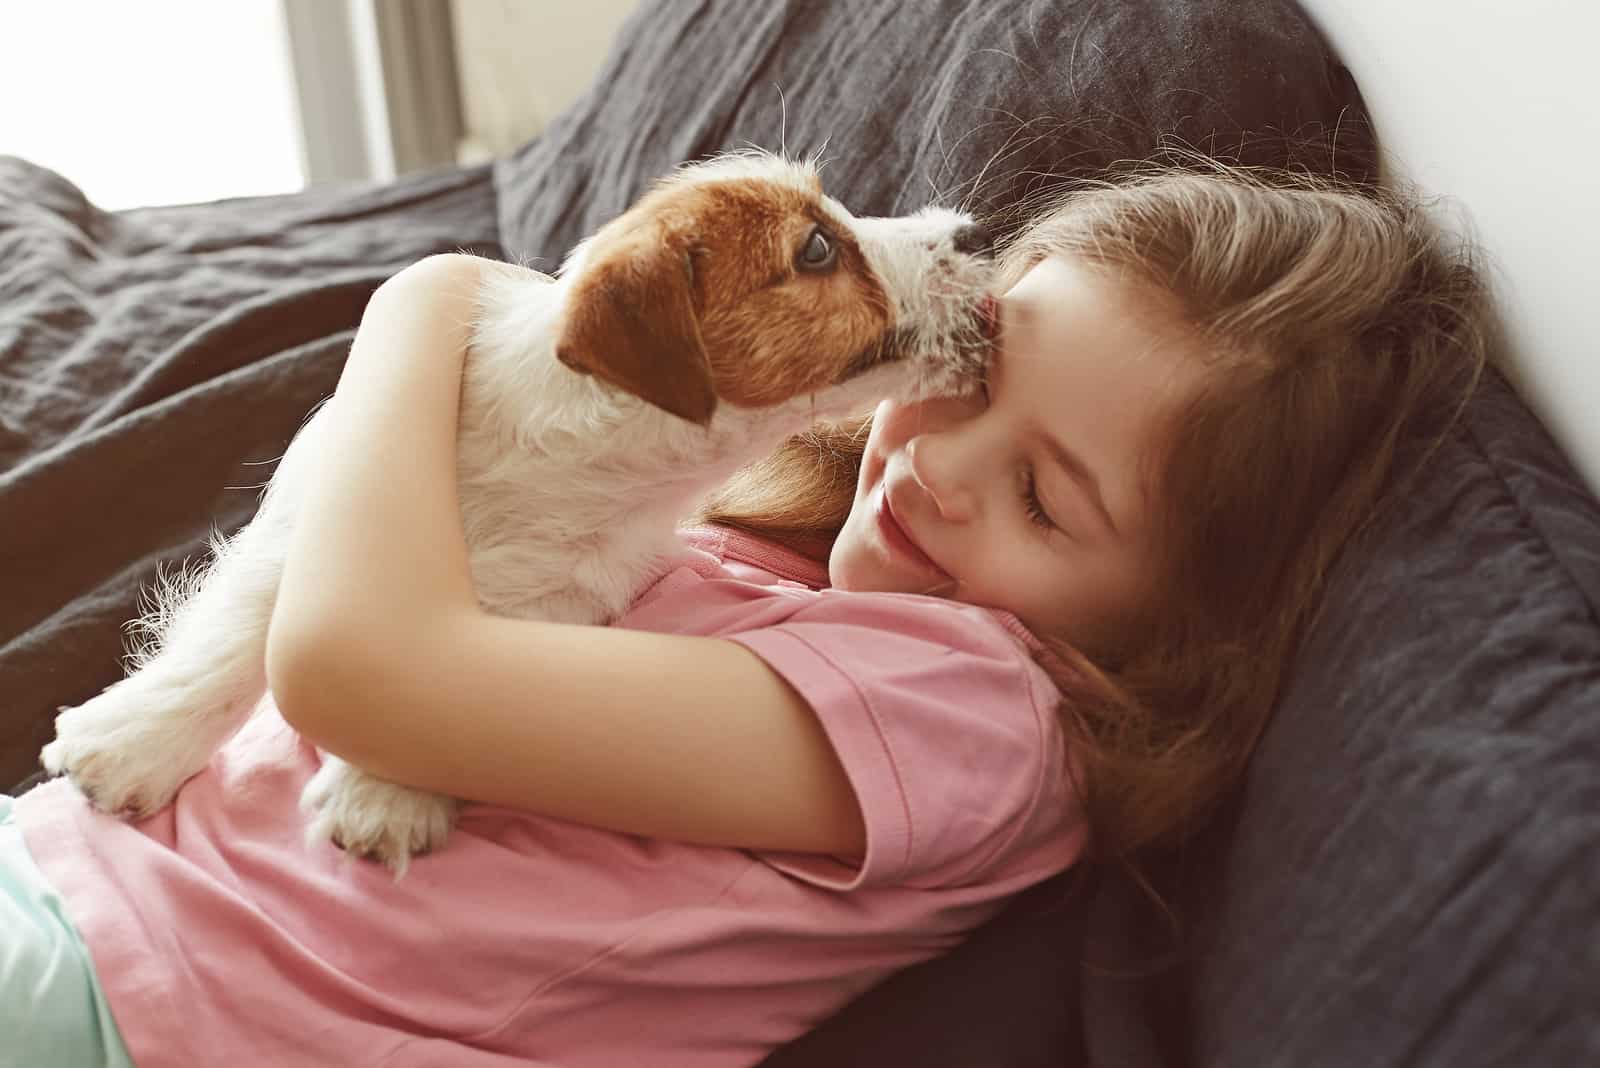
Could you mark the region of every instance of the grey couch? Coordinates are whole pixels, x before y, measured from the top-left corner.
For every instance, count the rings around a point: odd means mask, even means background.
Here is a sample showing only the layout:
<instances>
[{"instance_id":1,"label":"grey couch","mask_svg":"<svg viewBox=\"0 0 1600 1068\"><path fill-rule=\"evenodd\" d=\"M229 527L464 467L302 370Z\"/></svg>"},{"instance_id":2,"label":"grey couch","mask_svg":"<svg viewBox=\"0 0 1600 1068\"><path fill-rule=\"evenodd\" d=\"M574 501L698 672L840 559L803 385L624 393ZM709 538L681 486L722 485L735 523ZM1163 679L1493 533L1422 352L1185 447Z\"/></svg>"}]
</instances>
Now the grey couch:
<instances>
[{"instance_id":1,"label":"grey couch","mask_svg":"<svg viewBox=\"0 0 1600 1068\"><path fill-rule=\"evenodd\" d=\"M249 518L263 474L313 404L331 390L365 299L380 280L420 255L459 247L549 265L673 164L747 142L808 153L827 139L829 189L861 213L893 213L936 199L965 202L1002 232L1060 175L1089 173L1184 144L1237 159L1372 177L1374 149L1357 88L1289 0L841 0L833 3L686 0L648 4L628 25L593 90L537 140L497 164L275 198L105 214L61 177L19 160L0 160L0 605L0 782L27 785L56 706L79 701L117 677L123 624L158 563L200 553L210 523L230 530ZM1302 654L1244 788L1211 832L1159 866L1184 936L1118 879L1086 868L1038 888L955 953L891 980L767 1061L770 1066L1204 1066L1210 1068L1600 1065L1600 507L1519 399L1495 377L1413 490L1338 568L1328 608Z\"/></svg>"}]
</instances>

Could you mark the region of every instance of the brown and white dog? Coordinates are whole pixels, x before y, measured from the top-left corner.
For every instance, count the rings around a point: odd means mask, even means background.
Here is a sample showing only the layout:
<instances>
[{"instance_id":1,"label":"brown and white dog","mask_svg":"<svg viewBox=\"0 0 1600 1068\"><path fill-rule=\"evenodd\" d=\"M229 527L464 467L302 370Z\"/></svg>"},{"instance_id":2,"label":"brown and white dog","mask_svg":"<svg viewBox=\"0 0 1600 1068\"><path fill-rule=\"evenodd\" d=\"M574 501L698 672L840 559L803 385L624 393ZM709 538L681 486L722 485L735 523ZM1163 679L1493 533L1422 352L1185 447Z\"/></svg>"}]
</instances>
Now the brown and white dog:
<instances>
[{"instance_id":1,"label":"brown and white dog","mask_svg":"<svg viewBox=\"0 0 1600 1068\"><path fill-rule=\"evenodd\" d=\"M716 485L815 421L863 412L880 398L959 391L973 381L988 351L989 238L965 216L941 208L893 219L857 218L823 193L813 166L747 153L682 168L574 250L555 279L505 263L489 270L464 371L458 454L459 496L475 588L485 609L506 616L589 623L612 621L679 553L675 527ZM47 770L69 774L98 808L139 818L165 806L255 708L265 691L265 641L287 544L307 472L323 448L326 420L320 411L292 441L253 520L229 540L216 539L208 568L163 583L142 626L153 640L132 654L132 674L56 720L56 739L41 752ZM309 834L403 870L409 856L441 845L455 816L457 801L380 781L329 755L305 790L301 803L313 816Z\"/></svg>"}]
</instances>

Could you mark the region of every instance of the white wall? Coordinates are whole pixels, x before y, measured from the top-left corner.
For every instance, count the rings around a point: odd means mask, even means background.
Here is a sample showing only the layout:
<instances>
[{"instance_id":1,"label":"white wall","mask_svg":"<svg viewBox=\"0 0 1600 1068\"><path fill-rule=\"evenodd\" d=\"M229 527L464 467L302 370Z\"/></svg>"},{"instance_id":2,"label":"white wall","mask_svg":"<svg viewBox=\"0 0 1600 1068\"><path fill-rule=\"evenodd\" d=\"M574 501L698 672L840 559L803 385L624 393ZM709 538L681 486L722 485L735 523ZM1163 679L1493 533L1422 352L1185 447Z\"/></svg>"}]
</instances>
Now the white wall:
<instances>
[{"instance_id":1,"label":"white wall","mask_svg":"<svg viewBox=\"0 0 1600 1068\"><path fill-rule=\"evenodd\" d=\"M623 21L636 9L640 0L584 0L580 3L519 0L453 0L452 8L464 118L469 141L462 162L510 152L539 131L587 89Z\"/></svg>"},{"instance_id":2,"label":"white wall","mask_svg":"<svg viewBox=\"0 0 1600 1068\"><path fill-rule=\"evenodd\" d=\"M1595 65L1600 36L1600 0L1301 0L1356 77L1388 153L1386 164L1427 191L1447 197L1498 268L1493 278L1511 347L1508 372L1595 490L1600 493L1600 68Z\"/></svg>"}]
</instances>

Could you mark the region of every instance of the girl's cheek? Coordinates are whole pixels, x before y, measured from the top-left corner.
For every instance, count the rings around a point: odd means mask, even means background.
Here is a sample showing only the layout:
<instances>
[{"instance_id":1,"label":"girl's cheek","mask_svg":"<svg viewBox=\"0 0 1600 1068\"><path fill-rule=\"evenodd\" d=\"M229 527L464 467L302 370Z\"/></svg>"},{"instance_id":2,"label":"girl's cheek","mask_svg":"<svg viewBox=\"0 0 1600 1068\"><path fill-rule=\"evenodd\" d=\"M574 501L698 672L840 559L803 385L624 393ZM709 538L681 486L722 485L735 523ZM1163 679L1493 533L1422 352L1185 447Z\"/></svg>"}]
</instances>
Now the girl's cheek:
<instances>
[{"instance_id":1,"label":"girl's cheek","mask_svg":"<svg viewBox=\"0 0 1600 1068\"><path fill-rule=\"evenodd\" d=\"M891 400L884 400L878 404L873 413L872 429L869 438L869 445L875 444L881 452L885 443L900 432L905 406L898 404Z\"/></svg>"},{"instance_id":2,"label":"girl's cheek","mask_svg":"<svg viewBox=\"0 0 1600 1068\"><path fill-rule=\"evenodd\" d=\"M881 478L886 462L885 458L869 444L862 461L858 477L858 496L862 495L876 485L877 481Z\"/></svg>"}]
</instances>

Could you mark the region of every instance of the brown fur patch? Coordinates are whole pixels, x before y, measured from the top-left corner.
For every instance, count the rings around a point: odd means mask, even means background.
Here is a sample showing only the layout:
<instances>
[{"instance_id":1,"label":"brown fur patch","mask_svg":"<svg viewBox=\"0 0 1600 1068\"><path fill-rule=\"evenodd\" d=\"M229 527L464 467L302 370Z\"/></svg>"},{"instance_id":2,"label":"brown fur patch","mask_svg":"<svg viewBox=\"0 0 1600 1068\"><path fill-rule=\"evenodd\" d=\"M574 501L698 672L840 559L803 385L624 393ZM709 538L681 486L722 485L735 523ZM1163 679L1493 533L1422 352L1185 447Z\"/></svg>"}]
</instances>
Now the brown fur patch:
<instances>
[{"instance_id":1,"label":"brown fur patch","mask_svg":"<svg viewBox=\"0 0 1600 1068\"><path fill-rule=\"evenodd\" d=\"M715 410L717 398L696 313L691 265L686 252L669 242L657 240L651 228L639 228L618 234L580 277L569 302L567 317L556 345L556 357L574 370L594 375L688 421L706 424Z\"/></svg>"},{"instance_id":2,"label":"brown fur patch","mask_svg":"<svg viewBox=\"0 0 1600 1068\"><path fill-rule=\"evenodd\" d=\"M813 392L873 363L893 327L887 297L848 228L826 211L820 193L755 178L676 183L654 191L594 236L586 276L574 297L566 333L575 337L572 363L686 418L695 418L707 396L748 407L767 406ZM838 249L836 265L823 273L799 270L795 261L819 223Z\"/></svg>"}]
</instances>

